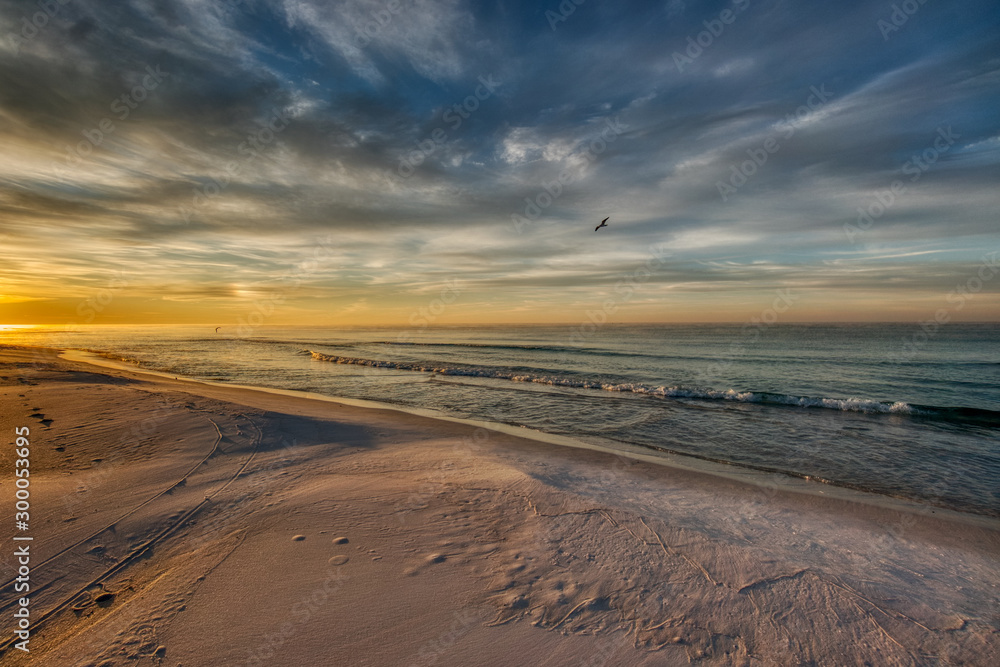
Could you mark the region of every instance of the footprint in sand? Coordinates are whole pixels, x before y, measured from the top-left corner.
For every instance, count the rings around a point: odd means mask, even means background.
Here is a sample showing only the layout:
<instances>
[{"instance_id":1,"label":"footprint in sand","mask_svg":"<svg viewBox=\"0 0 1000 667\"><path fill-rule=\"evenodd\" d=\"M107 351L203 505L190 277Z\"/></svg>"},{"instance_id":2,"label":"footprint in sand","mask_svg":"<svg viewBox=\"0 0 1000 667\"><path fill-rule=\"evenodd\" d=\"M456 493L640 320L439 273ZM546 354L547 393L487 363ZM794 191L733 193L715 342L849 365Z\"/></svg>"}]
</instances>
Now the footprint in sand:
<instances>
[{"instance_id":1,"label":"footprint in sand","mask_svg":"<svg viewBox=\"0 0 1000 667\"><path fill-rule=\"evenodd\" d=\"M299 534L292 537L293 542L294 541L303 541L307 538L305 537L307 536Z\"/></svg>"},{"instance_id":2,"label":"footprint in sand","mask_svg":"<svg viewBox=\"0 0 1000 667\"><path fill-rule=\"evenodd\" d=\"M107 607L113 602L115 598L115 594L111 592L106 591L94 597L94 601L98 606L103 607Z\"/></svg>"},{"instance_id":3,"label":"footprint in sand","mask_svg":"<svg viewBox=\"0 0 1000 667\"><path fill-rule=\"evenodd\" d=\"M332 565L336 566L340 566L345 564L349 561L349 557L345 555L337 555L330 558L328 562Z\"/></svg>"},{"instance_id":4,"label":"footprint in sand","mask_svg":"<svg viewBox=\"0 0 1000 667\"><path fill-rule=\"evenodd\" d=\"M447 561L447 555L439 553L432 553L424 556L424 563L428 565L438 564ZM403 570L403 573L407 576L417 576L425 566L419 565L412 565Z\"/></svg>"},{"instance_id":5,"label":"footprint in sand","mask_svg":"<svg viewBox=\"0 0 1000 667\"><path fill-rule=\"evenodd\" d=\"M349 539L346 537L338 537L333 540L333 544L339 544L337 545L345 544L349 543Z\"/></svg>"},{"instance_id":6,"label":"footprint in sand","mask_svg":"<svg viewBox=\"0 0 1000 667\"><path fill-rule=\"evenodd\" d=\"M36 419L45 426L47 427L54 421L51 419L47 419L44 414L39 412L34 413L29 416ZM38 408L34 408L32 409L38 410Z\"/></svg>"}]
</instances>

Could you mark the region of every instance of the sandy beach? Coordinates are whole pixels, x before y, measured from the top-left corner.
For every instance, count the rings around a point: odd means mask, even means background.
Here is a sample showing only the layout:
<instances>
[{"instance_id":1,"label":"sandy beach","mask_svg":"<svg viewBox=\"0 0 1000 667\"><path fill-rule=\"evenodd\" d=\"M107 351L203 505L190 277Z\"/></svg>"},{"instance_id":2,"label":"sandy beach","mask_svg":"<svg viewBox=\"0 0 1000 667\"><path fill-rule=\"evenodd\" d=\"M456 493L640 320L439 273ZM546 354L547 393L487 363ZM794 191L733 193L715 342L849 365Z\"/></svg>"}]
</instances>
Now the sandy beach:
<instances>
[{"instance_id":1,"label":"sandy beach","mask_svg":"<svg viewBox=\"0 0 1000 667\"><path fill-rule=\"evenodd\" d=\"M603 665L996 664L1000 659L1000 524L995 521L813 485L794 487L763 476L758 484L620 455L545 443L483 428L394 411L146 375L60 359L54 349L0 349L0 426L6 435L3 456L3 664L104 667L112 665ZM15 530L15 428L30 428L30 529ZM30 654L14 647L20 597L29 597ZM15 547L30 544L30 593L14 593L19 569Z\"/></svg>"}]
</instances>

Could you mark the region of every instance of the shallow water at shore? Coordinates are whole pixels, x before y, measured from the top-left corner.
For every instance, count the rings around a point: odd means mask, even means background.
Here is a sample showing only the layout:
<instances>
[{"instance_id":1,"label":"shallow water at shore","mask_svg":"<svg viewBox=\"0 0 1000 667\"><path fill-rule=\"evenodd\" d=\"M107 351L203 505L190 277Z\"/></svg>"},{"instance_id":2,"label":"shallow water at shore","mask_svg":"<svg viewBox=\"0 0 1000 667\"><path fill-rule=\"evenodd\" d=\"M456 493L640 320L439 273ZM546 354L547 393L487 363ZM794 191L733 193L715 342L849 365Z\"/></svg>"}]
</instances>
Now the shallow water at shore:
<instances>
[{"instance_id":1,"label":"shallow water at shore","mask_svg":"<svg viewBox=\"0 0 1000 667\"><path fill-rule=\"evenodd\" d=\"M612 446L622 443L815 479L980 514L1000 515L1000 412L1000 329L995 325L955 325L929 340L912 360L900 361L898 353L913 338L911 325L775 326L752 335L737 326L608 326L585 337L567 327L470 327L420 330L265 327L252 338L233 337L234 331L201 327L149 327L22 331L5 341L88 349L150 369L223 382L290 389L432 409L457 417L494 421Z\"/></svg>"}]
</instances>

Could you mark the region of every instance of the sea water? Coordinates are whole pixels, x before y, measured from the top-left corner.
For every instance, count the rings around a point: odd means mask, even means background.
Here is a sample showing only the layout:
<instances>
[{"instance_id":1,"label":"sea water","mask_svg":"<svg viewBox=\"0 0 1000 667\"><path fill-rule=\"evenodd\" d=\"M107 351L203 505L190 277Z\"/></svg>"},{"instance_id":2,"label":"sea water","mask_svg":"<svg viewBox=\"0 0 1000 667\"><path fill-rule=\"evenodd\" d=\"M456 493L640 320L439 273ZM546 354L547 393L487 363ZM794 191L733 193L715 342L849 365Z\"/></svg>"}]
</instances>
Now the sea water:
<instances>
[{"instance_id":1,"label":"sea water","mask_svg":"<svg viewBox=\"0 0 1000 667\"><path fill-rule=\"evenodd\" d=\"M631 325L335 329L312 327L258 327L249 332L203 326L37 328L0 333L0 341L89 350L145 368L201 379L312 392L434 410L451 416L505 423L607 446L631 445L895 496L967 512L1000 516L1000 324L949 324L931 332L906 324L805 325Z\"/></svg>"}]
</instances>

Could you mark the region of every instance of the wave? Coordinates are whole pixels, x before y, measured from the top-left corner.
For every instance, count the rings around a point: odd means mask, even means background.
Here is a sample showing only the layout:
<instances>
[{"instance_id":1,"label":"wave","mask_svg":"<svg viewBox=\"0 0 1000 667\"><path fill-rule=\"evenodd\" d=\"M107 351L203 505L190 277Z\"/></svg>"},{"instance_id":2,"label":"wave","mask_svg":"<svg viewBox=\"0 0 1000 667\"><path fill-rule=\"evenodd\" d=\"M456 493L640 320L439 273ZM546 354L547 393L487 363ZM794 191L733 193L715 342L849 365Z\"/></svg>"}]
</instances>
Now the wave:
<instances>
[{"instance_id":1,"label":"wave","mask_svg":"<svg viewBox=\"0 0 1000 667\"><path fill-rule=\"evenodd\" d=\"M796 359L757 352L727 353L724 348L722 354L683 354L676 350L666 353L653 354L636 351L621 351L570 345L495 343L382 340L369 341L348 339L334 340L286 339L246 337L226 338L218 337L191 338L188 342L231 343L270 346L309 345L348 349L381 346L390 346L415 350L431 348L485 350L501 350L624 358L644 358L676 362L696 362L713 363L721 361L737 362L742 364L777 363L803 366L818 363L839 363L842 357L820 355ZM976 368L998 366L1000 362L978 360L962 361L913 360L901 365L897 360L874 357L863 362L870 366L883 366L894 369L912 367L927 369L939 367L952 369L958 367Z\"/></svg>"},{"instance_id":2,"label":"wave","mask_svg":"<svg viewBox=\"0 0 1000 667\"><path fill-rule=\"evenodd\" d=\"M652 386L639 383L620 383L569 377L538 375L505 368L473 366L441 366L430 364L378 360L331 355L309 350L312 358L320 361L377 368L433 373L446 376L480 377L581 389L589 389L645 395L661 398L676 398L725 401L827 409L874 414L890 414L919 415L923 413L921 408L902 402L890 402L859 398L820 398L755 391L741 391L733 389L720 390L674 386Z\"/></svg>"},{"instance_id":3,"label":"wave","mask_svg":"<svg viewBox=\"0 0 1000 667\"><path fill-rule=\"evenodd\" d=\"M217 336L186 339L190 342L232 342L263 345L323 345L348 348L381 345L411 347L429 347L524 350L581 352L595 354L609 354L608 350L581 347L535 344L509 344L464 342L466 343L392 340L361 340L341 339L307 340L291 338L282 339L258 337L227 337ZM622 354L631 356L632 353L610 352L610 354ZM635 356L651 356L636 351Z\"/></svg>"},{"instance_id":4,"label":"wave","mask_svg":"<svg viewBox=\"0 0 1000 667\"><path fill-rule=\"evenodd\" d=\"M385 340L367 341L349 340L335 341L327 340L294 340L259 338L236 338L224 340L241 343L267 345L319 345L337 348L350 348L376 346L393 346L416 349L427 348L466 348L480 350L486 349L545 352L621 357L644 357L662 359L664 355L639 352L623 352L597 348L536 344L467 343ZM201 340L218 342L219 339L206 338Z\"/></svg>"},{"instance_id":5,"label":"wave","mask_svg":"<svg viewBox=\"0 0 1000 667\"><path fill-rule=\"evenodd\" d=\"M461 343L428 342L416 341L373 341L355 343L355 345L389 345L415 347L435 347L510 350L571 353L576 354L585 354L605 356L644 357L663 358L663 355L652 355L640 352L621 352L598 348L534 344Z\"/></svg>"},{"instance_id":6,"label":"wave","mask_svg":"<svg viewBox=\"0 0 1000 667\"><path fill-rule=\"evenodd\" d=\"M636 351L622 351L569 345L457 342L408 341L400 340L376 340L372 341L349 339L333 340L329 339L317 340L289 338L282 339L258 337L217 337L190 338L185 342L210 343L221 343L275 346L311 345L332 348L361 348L379 346L391 346L416 350L430 348L485 350L503 350L527 352L546 352L564 355L584 355L604 357L657 359L662 361L715 363L721 361L737 362L742 364L777 363L803 366L818 363L839 363L842 357L820 355L796 359L757 352L727 353L724 346L722 354L683 354L676 350L666 353L653 354ZM892 369L915 367L926 369L939 367L952 369L958 367L979 368L997 366L1000 362L978 360L962 361L913 360L901 365L898 360L874 357L863 362L870 366L884 366Z\"/></svg>"},{"instance_id":7,"label":"wave","mask_svg":"<svg viewBox=\"0 0 1000 667\"><path fill-rule=\"evenodd\" d=\"M136 357L121 353L95 349L91 348L85 348L84 351L109 360L112 361L122 362L140 367L146 367L147 364L142 360Z\"/></svg>"}]
</instances>

